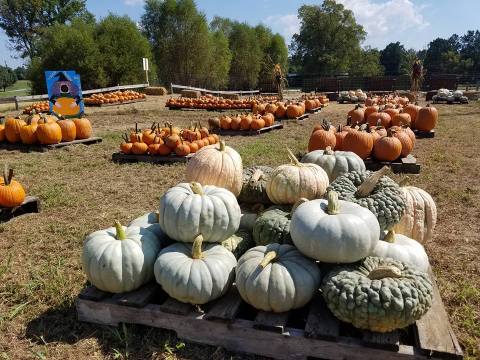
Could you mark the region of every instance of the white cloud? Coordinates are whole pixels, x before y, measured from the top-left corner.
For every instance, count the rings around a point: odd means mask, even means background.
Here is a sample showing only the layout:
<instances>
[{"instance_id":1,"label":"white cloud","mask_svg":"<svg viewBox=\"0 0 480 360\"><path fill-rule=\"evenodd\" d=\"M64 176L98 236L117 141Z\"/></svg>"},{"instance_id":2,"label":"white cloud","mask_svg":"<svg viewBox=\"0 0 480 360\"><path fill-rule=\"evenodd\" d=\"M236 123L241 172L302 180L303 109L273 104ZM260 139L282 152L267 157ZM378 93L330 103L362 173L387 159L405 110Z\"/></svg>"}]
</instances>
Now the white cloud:
<instances>
[{"instance_id":1,"label":"white cloud","mask_svg":"<svg viewBox=\"0 0 480 360\"><path fill-rule=\"evenodd\" d=\"M384 47L387 43L396 39L400 39L405 38L405 31L408 30L413 32L422 30L429 25L421 13L426 8L423 6L417 6L410 0L391 0L380 2L376 2L372 0L337 0L347 8L353 11L356 19L364 28L368 32L366 44L378 47Z\"/></svg>"},{"instance_id":2,"label":"white cloud","mask_svg":"<svg viewBox=\"0 0 480 360\"><path fill-rule=\"evenodd\" d=\"M299 32L300 26L300 22L296 14L288 14L286 15L276 15L268 16L263 23L269 27L275 32L280 33L285 39L288 44L294 34Z\"/></svg>"},{"instance_id":3,"label":"white cloud","mask_svg":"<svg viewBox=\"0 0 480 360\"><path fill-rule=\"evenodd\" d=\"M143 4L144 0L125 0L123 1L125 5L130 6L134 6Z\"/></svg>"}]
</instances>

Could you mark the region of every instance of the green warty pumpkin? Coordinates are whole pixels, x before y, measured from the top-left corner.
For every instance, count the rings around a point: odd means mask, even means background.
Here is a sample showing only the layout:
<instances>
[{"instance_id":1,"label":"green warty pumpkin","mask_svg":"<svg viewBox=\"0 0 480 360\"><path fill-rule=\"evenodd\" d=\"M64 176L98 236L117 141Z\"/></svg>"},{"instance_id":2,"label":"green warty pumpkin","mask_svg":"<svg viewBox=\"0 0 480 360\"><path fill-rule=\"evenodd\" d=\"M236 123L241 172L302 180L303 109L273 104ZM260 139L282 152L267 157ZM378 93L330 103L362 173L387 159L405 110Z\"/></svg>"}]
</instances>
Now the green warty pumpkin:
<instances>
[{"instance_id":1,"label":"green warty pumpkin","mask_svg":"<svg viewBox=\"0 0 480 360\"><path fill-rule=\"evenodd\" d=\"M270 173L274 170L267 166L252 166L254 167L247 168L243 170L243 183L241 192L237 199L241 203L256 203L271 204L266 191L266 186L270 176Z\"/></svg>"},{"instance_id":2,"label":"green warty pumpkin","mask_svg":"<svg viewBox=\"0 0 480 360\"><path fill-rule=\"evenodd\" d=\"M253 229L253 239L257 245L266 245L271 243L288 244L292 244L292 240L290 234L291 213L288 207L275 206L268 209L256 219Z\"/></svg>"},{"instance_id":3,"label":"green warty pumpkin","mask_svg":"<svg viewBox=\"0 0 480 360\"><path fill-rule=\"evenodd\" d=\"M327 305L334 315L342 321L348 322L358 328L383 333L406 327L422 317L431 308L433 288L428 275L407 264L390 259L384 259L376 257L367 257L359 262L349 265L335 267L323 280L321 286L323 297Z\"/></svg>"},{"instance_id":4,"label":"green warty pumpkin","mask_svg":"<svg viewBox=\"0 0 480 360\"><path fill-rule=\"evenodd\" d=\"M228 250L233 253L233 254L237 259L241 257L244 253L255 245L255 243L251 234L248 230L240 229L239 231L227 239L220 244Z\"/></svg>"}]
</instances>

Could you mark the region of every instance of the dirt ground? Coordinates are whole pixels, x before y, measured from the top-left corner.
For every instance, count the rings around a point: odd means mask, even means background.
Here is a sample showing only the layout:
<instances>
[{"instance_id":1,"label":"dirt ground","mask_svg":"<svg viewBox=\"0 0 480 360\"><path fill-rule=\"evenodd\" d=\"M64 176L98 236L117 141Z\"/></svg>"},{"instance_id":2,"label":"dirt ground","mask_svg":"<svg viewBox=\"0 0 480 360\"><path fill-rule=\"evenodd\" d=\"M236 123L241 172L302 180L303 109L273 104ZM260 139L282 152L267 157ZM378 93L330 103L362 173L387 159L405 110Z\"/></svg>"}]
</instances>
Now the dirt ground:
<instances>
[{"instance_id":1,"label":"dirt ground","mask_svg":"<svg viewBox=\"0 0 480 360\"><path fill-rule=\"evenodd\" d=\"M164 108L166 97L151 97L144 103L104 108L87 108L87 114L93 124L96 134L103 137L103 143L91 146L75 146L45 153L25 153L0 150L0 165L6 162L12 165L29 194L39 196L42 202L42 213L20 217L0 226L0 359L124 359L173 359L250 358L236 354L226 354L215 348L183 343L173 333L145 327L127 325L119 328L102 327L76 322L74 299L86 283L80 260L83 239L88 233L111 226L115 218L125 223L142 214L157 207L159 197L169 187L183 180L184 165L159 166L144 164L119 165L111 162L111 156L118 148L122 132L137 122L146 128L154 121L162 123L170 121L177 125L186 125L198 119L204 123L213 113L170 111ZM422 166L421 175L410 177L410 184L426 189L436 200L438 208L438 222L434 238L426 247L453 327L467 355L471 358L480 357L480 217L480 159L478 155L480 135L480 103L466 105L439 105L440 121L435 138L418 140L414 152ZM278 165L288 161L285 145L295 152L305 151L311 127L325 117L336 124L343 123L351 106L332 104L323 111L300 124L289 123L284 129L255 137L226 138L227 144L239 150L246 165L261 164Z\"/></svg>"}]
</instances>

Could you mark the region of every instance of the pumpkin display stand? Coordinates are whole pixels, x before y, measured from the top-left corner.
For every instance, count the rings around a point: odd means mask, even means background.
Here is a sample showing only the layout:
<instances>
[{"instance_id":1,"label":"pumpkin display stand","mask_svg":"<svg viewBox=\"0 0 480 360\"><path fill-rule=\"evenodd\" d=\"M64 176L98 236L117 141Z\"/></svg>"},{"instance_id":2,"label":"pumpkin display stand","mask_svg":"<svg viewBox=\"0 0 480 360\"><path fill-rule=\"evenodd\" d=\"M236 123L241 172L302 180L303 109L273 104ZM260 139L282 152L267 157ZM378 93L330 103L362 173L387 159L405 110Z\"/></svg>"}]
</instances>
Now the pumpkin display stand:
<instances>
[{"instance_id":1,"label":"pumpkin display stand","mask_svg":"<svg viewBox=\"0 0 480 360\"><path fill-rule=\"evenodd\" d=\"M174 154L169 155L165 156L153 155L155 156L144 154L145 155L125 154L121 152L117 152L112 155L112 161L118 163L137 163L141 162L157 164L174 163L185 163L195 154L190 154L186 156L178 156Z\"/></svg>"},{"instance_id":2,"label":"pumpkin display stand","mask_svg":"<svg viewBox=\"0 0 480 360\"><path fill-rule=\"evenodd\" d=\"M273 130L278 130L283 129L284 125L278 122L277 122L272 125L273 126L264 127L258 130L231 130L217 129L213 129L212 132L222 136L251 136L260 135L263 133L269 132Z\"/></svg>"},{"instance_id":3,"label":"pumpkin display stand","mask_svg":"<svg viewBox=\"0 0 480 360\"><path fill-rule=\"evenodd\" d=\"M434 288L432 307L423 318L405 329L384 334L358 330L334 317L325 304L320 294L316 295L311 302L302 308L283 313L273 313L255 310L241 299L234 285L224 297L200 307L179 302L170 297L155 283L150 283L133 292L115 295L101 291L92 286L84 289L75 302L78 320L102 325L117 326L121 323L137 324L175 331L178 337L184 340L209 345L222 347L230 351L248 353L280 359L346 359L428 359L432 358L461 359L463 354L449 321L436 284Z\"/></svg>"},{"instance_id":4,"label":"pumpkin display stand","mask_svg":"<svg viewBox=\"0 0 480 360\"><path fill-rule=\"evenodd\" d=\"M421 165L417 163L417 159L412 155L408 155L408 156L404 158L400 158L396 160L391 162L387 161L379 161L372 158L368 158L364 160L365 166L367 170L375 171L379 170L385 166L391 167L392 172L396 173L415 174L419 174L421 169Z\"/></svg>"},{"instance_id":5,"label":"pumpkin display stand","mask_svg":"<svg viewBox=\"0 0 480 360\"><path fill-rule=\"evenodd\" d=\"M47 152L55 149L62 148L67 146L80 144L87 145L97 144L102 142L102 138L98 137L92 137L87 139L80 139L68 142L61 142L57 144L47 145L42 145L38 144L28 145L20 143L16 143L0 142L0 150L4 149L5 150L16 150L24 152Z\"/></svg>"},{"instance_id":6,"label":"pumpkin display stand","mask_svg":"<svg viewBox=\"0 0 480 360\"><path fill-rule=\"evenodd\" d=\"M0 222L5 222L10 220L13 218L23 215L31 213L40 213L40 201L37 197L27 196L21 205L13 208L6 208L0 207Z\"/></svg>"},{"instance_id":7,"label":"pumpkin display stand","mask_svg":"<svg viewBox=\"0 0 480 360\"><path fill-rule=\"evenodd\" d=\"M417 130L413 130L414 134L415 134L416 138L434 138L435 136L435 130L425 131Z\"/></svg>"}]
</instances>

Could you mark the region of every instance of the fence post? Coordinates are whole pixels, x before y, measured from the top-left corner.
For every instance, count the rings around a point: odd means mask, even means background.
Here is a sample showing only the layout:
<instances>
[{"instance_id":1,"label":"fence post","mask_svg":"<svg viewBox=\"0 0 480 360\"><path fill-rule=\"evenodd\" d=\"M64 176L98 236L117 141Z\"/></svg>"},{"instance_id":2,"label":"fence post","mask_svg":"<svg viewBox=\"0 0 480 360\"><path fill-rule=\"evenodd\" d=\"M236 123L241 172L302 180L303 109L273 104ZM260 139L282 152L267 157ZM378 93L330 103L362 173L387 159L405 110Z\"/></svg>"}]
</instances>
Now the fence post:
<instances>
[{"instance_id":1,"label":"fence post","mask_svg":"<svg viewBox=\"0 0 480 360\"><path fill-rule=\"evenodd\" d=\"M17 97L18 96L14 96L15 106L16 111L20 110L19 109L19 103Z\"/></svg>"}]
</instances>

